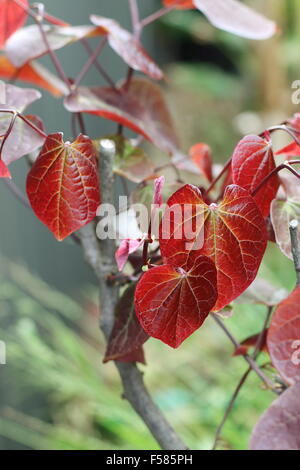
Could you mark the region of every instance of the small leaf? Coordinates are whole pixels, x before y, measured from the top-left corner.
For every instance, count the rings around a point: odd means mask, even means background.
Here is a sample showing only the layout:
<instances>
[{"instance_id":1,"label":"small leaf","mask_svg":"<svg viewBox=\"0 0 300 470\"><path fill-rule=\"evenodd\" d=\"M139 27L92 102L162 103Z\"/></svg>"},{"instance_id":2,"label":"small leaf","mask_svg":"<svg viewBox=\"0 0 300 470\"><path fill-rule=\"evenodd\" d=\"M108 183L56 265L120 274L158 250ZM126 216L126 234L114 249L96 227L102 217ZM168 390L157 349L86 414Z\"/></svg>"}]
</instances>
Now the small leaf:
<instances>
[{"instance_id":1,"label":"small leaf","mask_svg":"<svg viewBox=\"0 0 300 470\"><path fill-rule=\"evenodd\" d=\"M107 32L108 42L112 49L133 69L144 73L152 78L152 79L159 80L163 78L163 73L161 70L149 56L138 40L126 30L120 26L120 24L109 18L102 17L97 15L92 15L91 20L93 24L102 28Z\"/></svg>"},{"instance_id":2,"label":"small leaf","mask_svg":"<svg viewBox=\"0 0 300 470\"><path fill-rule=\"evenodd\" d=\"M268 329L265 329L262 335L259 333L255 335L253 335L247 338L241 342L239 347L234 352L233 356L247 355L251 347L256 347L259 341L260 345L259 347L259 351L263 351L267 352L267 346L266 341Z\"/></svg>"},{"instance_id":3,"label":"small leaf","mask_svg":"<svg viewBox=\"0 0 300 470\"><path fill-rule=\"evenodd\" d=\"M116 318L112 332L109 339L105 355L104 362L107 362L111 360L116 360L129 362L136 361L144 363L145 362L141 349L142 345L146 342L149 337L147 333L142 328L136 316L134 308L134 294L136 286L137 285L133 284L125 290L117 305L115 314Z\"/></svg>"},{"instance_id":4,"label":"small leaf","mask_svg":"<svg viewBox=\"0 0 300 470\"><path fill-rule=\"evenodd\" d=\"M289 388L276 399L262 416L256 425L252 433L250 445L250 450L300 450L300 403L299 399L300 393L300 382Z\"/></svg>"},{"instance_id":5,"label":"small leaf","mask_svg":"<svg viewBox=\"0 0 300 470\"><path fill-rule=\"evenodd\" d=\"M272 318L267 338L267 343L270 356L273 364L287 383L292 384L300 381L300 293L300 287L298 287L283 301L279 304Z\"/></svg>"},{"instance_id":6,"label":"small leaf","mask_svg":"<svg viewBox=\"0 0 300 470\"><path fill-rule=\"evenodd\" d=\"M116 153L114 158L113 169L115 173L128 179L136 183L140 183L154 173L154 165L143 149L138 147L134 147L130 141L121 135L114 135L107 138L114 141L116 146Z\"/></svg>"},{"instance_id":7,"label":"small leaf","mask_svg":"<svg viewBox=\"0 0 300 470\"><path fill-rule=\"evenodd\" d=\"M155 179L154 182L154 189L153 204L158 206L160 207L163 203L163 195L162 193L165 181L165 177L163 176L160 177Z\"/></svg>"},{"instance_id":8,"label":"small leaf","mask_svg":"<svg viewBox=\"0 0 300 470\"><path fill-rule=\"evenodd\" d=\"M44 55L48 53L48 49L42 38L39 26L34 24L21 29L13 34L6 43L5 50L7 57L12 64L17 67L21 67L28 62ZM104 32L102 28L91 26L66 26L44 25L42 27L52 50L57 50L62 48L69 44L82 39L99 35L104 34Z\"/></svg>"},{"instance_id":9,"label":"small leaf","mask_svg":"<svg viewBox=\"0 0 300 470\"><path fill-rule=\"evenodd\" d=\"M86 136L81 135L72 143L68 142L64 143L62 133L56 133L48 136L39 156L30 171L27 178L27 192L32 208L36 215L49 229L60 242L69 235L94 219L100 200L98 174L93 142Z\"/></svg>"},{"instance_id":10,"label":"small leaf","mask_svg":"<svg viewBox=\"0 0 300 470\"><path fill-rule=\"evenodd\" d=\"M115 256L119 271L123 271L125 265L128 259L129 255L135 252L142 246L144 242L144 238L140 239L128 239L122 240L119 247L116 252Z\"/></svg>"},{"instance_id":11,"label":"small leaf","mask_svg":"<svg viewBox=\"0 0 300 470\"><path fill-rule=\"evenodd\" d=\"M277 28L275 23L247 6L238 1L234 0L193 0L193 4L205 15L212 25L218 28L243 37L256 40L263 40L272 37L276 32Z\"/></svg>"},{"instance_id":12,"label":"small leaf","mask_svg":"<svg viewBox=\"0 0 300 470\"><path fill-rule=\"evenodd\" d=\"M286 155L288 159L288 157L300 156L300 146L298 146L296 142L292 142L292 143L284 147L278 151L277 150L276 155Z\"/></svg>"},{"instance_id":13,"label":"small leaf","mask_svg":"<svg viewBox=\"0 0 300 470\"><path fill-rule=\"evenodd\" d=\"M198 143L190 148L189 154L195 164L199 169L201 174L205 175L206 179L211 182L213 178L212 173L212 153L210 148L207 144L203 143Z\"/></svg>"},{"instance_id":14,"label":"small leaf","mask_svg":"<svg viewBox=\"0 0 300 470\"><path fill-rule=\"evenodd\" d=\"M168 8L173 6L177 9L191 9L195 8L194 3L193 5L193 0L163 0L163 2L164 6Z\"/></svg>"},{"instance_id":15,"label":"small leaf","mask_svg":"<svg viewBox=\"0 0 300 470\"><path fill-rule=\"evenodd\" d=\"M216 270L213 262L203 255L194 258L190 257L187 263L182 264L180 258L175 259L176 266L169 264L152 268L143 274L137 286L135 296L135 307L138 318L144 330L151 336L159 339L173 348L179 347L182 342L201 326L217 300L216 275Z\"/></svg>"},{"instance_id":16,"label":"small leaf","mask_svg":"<svg viewBox=\"0 0 300 470\"><path fill-rule=\"evenodd\" d=\"M167 107L161 88L157 85L144 78L133 78L128 89L124 84L117 89L98 87L79 87L77 91L65 99L65 106L68 111L73 112L85 112L115 121L125 126L142 135L163 151L173 154L179 146L178 139L173 124L172 119Z\"/></svg>"},{"instance_id":17,"label":"small leaf","mask_svg":"<svg viewBox=\"0 0 300 470\"><path fill-rule=\"evenodd\" d=\"M19 0L24 6L24 8L16 3L12 0L0 0L0 48L2 48L8 38L17 30L22 27L25 22L27 18L27 13L25 9L29 7L28 0Z\"/></svg>"},{"instance_id":18,"label":"small leaf","mask_svg":"<svg viewBox=\"0 0 300 470\"><path fill-rule=\"evenodd\" d=\"M188 257L194 250L199 254L207 256L215 263L218 274L218 301L214 307L214 311L220 310L236 298L252 283L255 278L266 248L267 240L266 226L262 216L254 200L245 189L235 185L228 186L225 192L223 201L219 204L205 204L200 189L191 185L186 185L171 196L167 203L168 207L165 212L162 220L160 236L160 244L162 256L170 263L179 253Z\"/></svg>"},{"instance_id":19,"label":"small leaf","mask_svg":"<svg viewBox=\"0 0 300 470\"><path fill-rule=\"evenodd\" d=\"M287 200L273 200L271 207L271 219L275 234L276 242L283 253L287 257L292 260L293 258L291 248L291 241L289 227L289 223L294 219L300 222L300 197L288 197ZM298 185L298 179L293 175L296 185ZM298 233L298 239L300 244L300 233ZM293 188L291 185L291 190Z\"/></svg>"},{"instance_id":20,"label":"small leaf","mask_svg":"<svg viewBox=\"0 0 300 470\"><path fill-rule=\"evenodd\" d=\"M234 151L232 159L232 166L233 182L238 185L246 189L250 192L254 191L267 175L276 168L271 142L254 135L249 135L242 139L237 146ZM276 173L259 191L254 198L264 217L268 216L270 212L270 206L272 201L276 196L280 183L279 179Z\"/></svg>"},{"instance_id":21,"label":"small leaf","mask_svg":"<svg viewBox=\"0 0 300 470\"><path fill-rule=\"evenodd\" d=\"M22 81L37 86L46 90L57 97L68 94L68 90L65 84L42 65L35 61L29 63L20 68L17 68L10 63L6 56L0 54L0 78L5 79L9 81L14 80Z\"/></svg>"}]
</instances>

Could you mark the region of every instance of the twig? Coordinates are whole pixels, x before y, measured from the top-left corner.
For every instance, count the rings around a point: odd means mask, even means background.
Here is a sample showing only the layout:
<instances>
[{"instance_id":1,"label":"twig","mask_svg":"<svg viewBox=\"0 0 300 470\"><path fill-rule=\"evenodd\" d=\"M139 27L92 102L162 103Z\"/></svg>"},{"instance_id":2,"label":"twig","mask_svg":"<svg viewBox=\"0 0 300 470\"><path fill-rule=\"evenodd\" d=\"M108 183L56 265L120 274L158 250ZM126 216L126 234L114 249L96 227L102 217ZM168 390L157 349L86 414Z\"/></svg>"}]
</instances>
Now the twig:
<instances>
[{"instance_id":1,"label":"twig","mask_svg":"<svg viewBox=\"0 0 300 470\"><path fill-rule=\"evenodd\" d=\"M299 224L298 220L294 219L289 223L290 236L291 238L291 249L293 257L296 274L296 280L297 278L296 285L300 287L300 251L298 239L298 232Z\"/></svg>"},{"instance_id":2,"label":"twig","mask_svg":"<svg viewBox=\"0 0 300 470\"><path fill-rule=\"evenodd\" d=\"M116 86L114 82L99 62L98 60L94 60L93 64L101 75L114 90L120 93L121 93ZM88 41L84 38L80 41L87 52L90 56L94 53Z\"/></svg>"},{"instance_id":3,"label":"twig","mask_svg":"<svg viewBox=\"0 0 300 470\"><path fill-rule=\"evenodd\" d=\"M300 164L300 160L292 160L284 163L280 165L275 168L260 182L256 188L252 191L251 196L254 197L260 190L273 176L277 174L284 169L287 169L299 179L300 179L300 173L293 169L291 165L298 164Z\"/></svg>"},{"instance_id":4,"label":"twig","mask_svg":"<svg viewBox=\"0 0 300 470\"><path fill-rule=\"evenodd\" d=\"M266 385L267 387L276 393L278 393L277 387L275 383L264 374L264 373L259 367L255 361L252 357L248 355L244 355L243 357L248 363L251 367ZM216 322L225 333L235 347L236 349L240 347L241 346L231 333L227 328L220 318L217 315L213 314L212 316Z\"/></svg>"},{"instance_id":5,"label":"twig","mask_svg":"<svg viewBox=\"0 0 300 470\"><path fill-rule=\"evenodd\" d=\"M175 5L171 7L165 7L160 9L154 13L143 19L140 23L140 28L141 30L150 24L164 16L175 8L176 5ZM181 0L178 0L178 4L179 2Z\"/></svg>"},{"instance_id":6,"label":"twig","mask_svg":"<svg viewBox=\"0 0 300 470\"><path fill-rule=\"evenodd\" d=\"M236 388L226 409L224 415L220 424L217 429L215 436L214 444L213 445L212 450L215 450L218 444L219 439L225 424L232 410L239 393L246 381L252 370L252 366L250 366L245 372L241 378ZM256 343L254 351L251 357L255 360L257 359L261 351L262 343L263 345L264 334L269 322L270 317L272 312L272 307L269 307L267 313L264 323L259 336Z\"/></svg>"},{"instance_id":7,"label":"twig","mask_svg":"<svg viewBox=\"0 0 300 470\"><path fill-rule=\"evenodd\" d=\"M137 0L127 0L129 1L129 5L131 16L133 31L136 38L138 38L141 28L139 17L139 12L137 2Z\"/></svg>"},{"instance_id":8,"label":"twig","mask_svg":"<svg viewBox=\"0 0 300 470\"><path fill-rule=\"evenodd\" d=\"M77 88L91 67L95 62L97 58L102 51L107 41L107 37L103 37L105 38L102 38L94 52L90 56L88 60L78 75L74 83L73 88Z\"/></svg>"},{"instance_id":9,"label":"twig","mask_svg":"<svg viewBox=\"0 0 300 470\"><path fill-rule=\"evenodd\" d=\"M115 241L110 239L98 241L96 236L94 224L90 224L79 231L85 258L93 269L98 279L99 283L101 307L101 317L100 326L106 339L108 340L112 330L115 320L114 315L115 307L119 298L119 293L118 286L108 282L109 276L117 271L115 256ZM181 450L186 449L186 446L176 434L152 399L144 384L142 374L134 363L124 363L116 361L115 363L122 381L124 392L124 396L128 401L147 426L154 437L163 449L172 450ZM103 203L113 203L114 199L112 162L114 155L115 149L111 141L106 140L101 142L100 151L101 155L100 162L100 173L102 200Z\"/></svg>"}]
</instances>

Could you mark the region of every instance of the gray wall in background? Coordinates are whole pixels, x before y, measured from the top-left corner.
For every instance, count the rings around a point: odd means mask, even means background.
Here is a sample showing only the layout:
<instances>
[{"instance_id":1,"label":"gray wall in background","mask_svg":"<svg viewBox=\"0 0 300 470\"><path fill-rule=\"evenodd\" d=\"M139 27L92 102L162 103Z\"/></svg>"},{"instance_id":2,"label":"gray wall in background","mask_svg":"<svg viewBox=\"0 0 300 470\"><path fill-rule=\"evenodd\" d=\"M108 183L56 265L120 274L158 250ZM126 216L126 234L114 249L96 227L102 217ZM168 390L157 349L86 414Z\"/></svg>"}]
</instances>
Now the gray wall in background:
<instances>
[{"instance_id":1,"label":"gray wall in background","mask_svg":"<svg viewBox=\"0 0 300 470\"><path fill-rule=\"evenodd\" d=\"M78 288L87 281L93 279L92 275L82 260L81 251L73 242L68 240L62 243L57 242L49 232L36 218L34 214L22 207L19 202L15 200L5 187L4 183L0 181L0 228L0 251L1 255L23 263L32 271L51 284L65 291L71 292ZM74 25L89 24L89 14L93 13L114 18L127 28L131 27L127 0L45 0L44 3L47 11L70 22ZM43 92L43 98L29 110L43 117L47 132L64 131L66 139L70 137L70 118L63 107L61 101L55 99L46 92ZM77 74L87 57L86 53L80 44L67 47L58 53L70 78ZM107 68L114 79L118 80L125 75L127 68L117 56L107 47L101 59L102 64ZM101 119L89 117L87 121L88 134L93 138L115 130L117 126ZM158 62L161 52L161 45L150 27L143 36L144 44L155 57ZM28 170L25 161L19 161L11 166L11 172L16 183L24 190L25 184L25 178ZM157 0L139 0L142 17L154 11L161 3ZM92 70L85 82L91 85L105 84L100 78L97 71ZM43 59L44 63L49 64L48 59Z\"/></svg>"}]
</instances>

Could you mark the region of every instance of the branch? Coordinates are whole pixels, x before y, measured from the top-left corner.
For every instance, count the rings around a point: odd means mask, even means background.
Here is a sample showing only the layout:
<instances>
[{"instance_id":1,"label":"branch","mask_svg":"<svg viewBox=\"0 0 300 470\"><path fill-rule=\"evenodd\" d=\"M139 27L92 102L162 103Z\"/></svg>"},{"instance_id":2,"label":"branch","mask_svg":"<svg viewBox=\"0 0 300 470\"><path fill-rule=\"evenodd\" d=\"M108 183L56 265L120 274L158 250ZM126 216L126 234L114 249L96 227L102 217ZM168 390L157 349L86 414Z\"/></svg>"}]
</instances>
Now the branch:
<instances>
[{"instance_id":1,"label":"branch","mask_svg":"<svg viewBox=\"0 0 300 470\"><path fill-rule=\"evenodd\" d=\"M117 271L115 259L115 241L107 239L99 241L96 236L94 224L89 224L80 230L80 236L85 258L94 271L99 281L101 308L101 317L100 326L106 339L109 339L115 320L114 313L119 297L118 287L114 284L108 282L109 275ZM153 401L145 386L142 373L140 372L135 363L123 363L115 360L115 364L117 368L123 384L124 396L128 401L147 426L154 437L162 448L168 450L183 450L187 448L167 421L159 409ZM115 148L112 142L108 140L103 140L100 145L100 175L102 199L102 203L114 204L114 196L112 163L115 151Z\"/></svg>"},{"instance_id":2,"label":"branch","mask_svg":"<svg viewBox=\"0 0 300 470\"><path fill-rule=\"evenodd\" d=\"M266 386L277 394L279 393L277 386L271 379L269 379L259 367L255 361L252 357L246 354L242 356L265 384ZM222 321L217 315L213 314L212 316L216 322L225 333L237 350L241 345L239 343L230 332Z\"/></svg>"},{"instance_id":3,"label":"branch","mask_svg":"<svg viewBox=\"0 0 300 470\"><path fill-rule=\"evenodd\" d=\"M226 409L222 420L216 431L215 438L212 450L216 450L217 445L221 434L225 424L232 410L239 393L246 381L252 370L250 365L241 378L236 388L235 389L230 401ZM268 307L267 314L262 328L256 343L254 351L252 355L252 359L256 360L260 354L263 343L264 335L265 331L268 326L269 320L272 313L272 307Z\"/></svg>"},{"instance_id":4,"label":"branch","mask_svg":"<svg viewBox=\"0 0 300 470\"><path fill-rule=\"evenodd\" d=\"M296 283L297 286L300 286L300 249L298 239L298 230L299 224L298 220L294 219L290 222L289 226L291 241L291 249L293 257L297 280Z\"/></svg>"}]
</instances>

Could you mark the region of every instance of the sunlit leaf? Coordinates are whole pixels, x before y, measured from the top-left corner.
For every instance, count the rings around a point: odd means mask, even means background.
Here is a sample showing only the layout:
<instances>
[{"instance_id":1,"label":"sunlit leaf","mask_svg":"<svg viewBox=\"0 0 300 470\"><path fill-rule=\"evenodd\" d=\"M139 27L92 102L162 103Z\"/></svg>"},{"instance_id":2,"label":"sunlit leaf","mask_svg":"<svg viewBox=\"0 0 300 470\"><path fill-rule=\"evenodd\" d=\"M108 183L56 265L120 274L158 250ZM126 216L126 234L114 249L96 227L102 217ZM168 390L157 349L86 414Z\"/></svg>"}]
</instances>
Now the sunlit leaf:
<instances>
[{"instance_id":1,"label":"sunlit leaf","mask_svg":"<svg viewBox=\"0 0 300 470\"><path fill-rule=\"evenodd\" d=\"M8 58L13 65L17 67L21 67L28 62L48 53L48 47L43 40L39 26L34 24L18 30L10 37L5 46L5 51ZM69 44L84 38L92 37L103 34L102 28L91 26L67 26L43 25L42 27L52 50L57 50L62 48Z\"/></svg>"},{"instance_id":2,"label":"sunlit leaf","mask_svg":"<svg viewBox=\"0 0 300 470\"><path fill-rule=\"evenodd\" d=\"M17 30L22 27L25 22L27 18L27 13L25 9L27 7L29 7L28 0L21 0L18 2L23 4L25 8L17 4L12 0L0 0L0 48L2 48L8 38Z\"/></svg>"},{"instance_id":3,"label":"sunlit leaf","mask_svg":"<svg viewBox=\"0 0 300 470\"><path fill-rule=\"evenodd\" d=\"M38 218L45 224L58 240L62 240L72 233L93 220L100 202L98 173L93 142L86 136L81 135L72 143L63 141L63 136L60 132L48 136L39 156L30 171L27 178L27 193L33 210Z\"/></svg>"},{"instance_id":4,"label":"sunlit leaf","mask_svg":"<svg viewBox=\"0 0 300 470\"><path fill-rule=\"evenodd\" d=\"M20 68L17 68L10 63L6 56L0 54L0 77L9 81L14 80L22 81L34 85L38 86L46 90L55 96L67 95L68 90L64 82L54 75L42 65L34 60Z\"/></svg>"},{"instance_id":5,"label":"sunlit leaf","mask_svg":"<svg viewBox=\"0 0 300 470\"><path fill-rule=\"evenodd\" d=\"M91 18L92 23L102 28L106 31L109 44L114 51L133 69L144 73L154 79L158 80L163 78L163 73L161 70L149 56L138 40L118 23L112 19L103 17L96 15L92 15Z\"/></svg>"},{"instance_id":6,"label":"sunlit leaf","mask_svg":"<svg viewBox=\"0 0 300 470\"><path fill-rule=\"evenodd\" d=\"M85 112L106 118L118 122L123 125L142 135L163 151L172 154L176 151L179 145L177 136L174 128L173 123L164 98L162 90L159 86L146 79L136 77L131 80L129 89L123 84L117 89L101 87L79 87L77 91L65 99L65 106L68 111L75 112Z\"/></svg>"},{"instance_id":7,"label":"sunlit leaf","mask_svg":"<svg viewBox=\"0 0 300 470\"><path fill-rule=\"evenodd\" d=\"M268 174L272 172L276 167L273 154L272 143L262 138L255 135L249 135L242 139L236 147L233 154L232 161L232 168L233 182L238 185L248 190L250 193L255 190ZM254 198L264 217L268 216L270 212L270 206L272 201L276 196L280 183L277 173L258 191Z\"/></svg>"},{"instance_id":8,"label":"sunlit leaf","mask_svg":"<svg viewBox=\"0 0 300 470\"><path fill-rule=\"evenodd\" d=\"M223 200L219 205L215 204L208 205L204 202L201 192L196 186L186 185L170 197L162 220L160 238L161 255L170 263L180 253L188 257L194 250L199 254L207 256L215 263L218 274L218 287L219 297L213 311L220 310L241 294L252 282L255 278L267 245L267 238L265 222L254 200L245 189L235 185L227 187Z\"/></svg>"},{"instance_id":9,"label":"sunlit leaf","mask_svg":"<svg viewBox=\"0 0 300 470\"><path fill-rule=\"evenodd\" d=\"M205 15L212 25L218 28L243 37L256 40L263 40L272 37L276 32L277 27L275 23L247 6L236 0L193 0L193 4Z\"/></svg>"}]
</instances>

